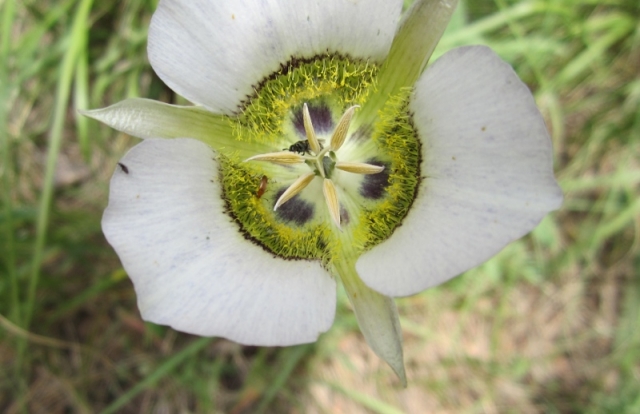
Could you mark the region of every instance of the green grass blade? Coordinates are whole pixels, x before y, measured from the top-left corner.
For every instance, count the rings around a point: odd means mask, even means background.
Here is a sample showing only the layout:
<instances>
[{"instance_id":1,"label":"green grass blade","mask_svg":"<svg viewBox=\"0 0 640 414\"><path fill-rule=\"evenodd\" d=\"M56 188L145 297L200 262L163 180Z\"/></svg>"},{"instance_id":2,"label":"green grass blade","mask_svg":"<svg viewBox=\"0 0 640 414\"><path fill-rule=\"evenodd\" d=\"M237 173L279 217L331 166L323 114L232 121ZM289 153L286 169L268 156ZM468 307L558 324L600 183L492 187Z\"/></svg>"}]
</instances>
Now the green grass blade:
<instances>
[{"instance_id":1,"label":"green grass blade","mask_svg":"<svg viewBox=\"0 0 640 414\"><path fill-rule=\"evenodd\" d=\"M74 87L74 106L76 111L89 109L89 78L87 41L88 33L86 30L82 35L82 46L75 73ZM89 120L85 117L81 116L76 116L75 118L77 137L83 157L88 162L91 155L91 148L88 135L88 125Z\"/></svg>"},{"instance_id":2,"label":"green grass blade","mask_svg":"<svg viewBox=\"0 0 640 414\"><path fill-rule=\"evenodd\" d=\"M375 398L356 390L342 386L336 383L329 382L328 385L352 400L360 404L375 413L380 414L403 414L403 411L396 408Z\"/></svg>"},{"instance_id":3,"label":"green grass blade","mask_svg":"<svg viewBox=\"0 0 640 414\"><path fill-rule=\"evenodd\" d=\"M554 85L563 84L570 84L575 82L577 78L587 72L595 61L601 60L604 55L606 50L623 38L636 27L636 22L632 19L625 16L619 16L610 26L606 34L591 44L568 64L562 70L554 80Z\"/></svg>"},{"instance_id":4,"label":"green grass blade","mask_svg":"<svg viewBox=\"0 0 640 414\"><path fill-rule=\"evenodd\" d=\"M313 351L313 344L308 344L291 348L287 350L288 352L284 361L280 366L279 372L265 392L261 402L256 411L256 413L263 413L276 395L278 391L284 387L288 378L291 376L293 371L303 357Z\"/></svg>"},{"instance_id":5,"label":"green grass blade","mask_svg":"<svg viewBox=\"0 0 640 414\"><path fill-rule=\"evenodd\" d=\"M199 338L174 355L169 358L157 367L157 369L122 395L100 413L103 414L109 414L117 412L142 391L149 388L155 384L161 379L168 375L181 363L187 358L197 353L210 343L215 338Z\"/></svg>"},{"instance_id":6,"label":"green grass blade","mask_svg":"<svg viewBox=\"0 0 640 414\"><path fill-rule=\"evenodd\" d=\"M3 164L0 170L2 177L3 188L2 195L4 207L4 220L0 223L5 229L6 246L3 253L6 269L10 282L10 317L15 323L20 324L19 290L16 269L15 243L14 236L12 186L12 173L13 167L10 138L8 130L8 120L10 89L9 76L9 69L7 64L11 50L10 46L11 32L15 15L15 3L11 0L6 0L3 5L2 12L2 27L0 35L0 88L0 145L1 157Z\"/></svg>"},{"instance_id":7,"label":"green grass blade","mask_svg":"<svg viewBox=\"0 0 640 414\"><path fill-rule=\"evenodd\" d=\"M522 2L514 5L490 16L486 17L456 31L445 33L437 49L443 52L457 46L481 42L482 36L488 33L499 29L505 26L511 21L525 18L538 13L548 11L544 4L537 2L530 1L528 2Z\"/></svg>"},{"instance_id":8,"label":"green grass blade","mask_svg":"<svg viewBox=\"0 0 640 414\"><path fill-rule=\"evenodd\" d=\"M62 133L69 100L71 85L76 65L83 44L82 34L86 32L86 27L91 6L93 0L80 0L74 19L69 38L70 43L62 62L56 94L53 123L50 131L43 187L40 199L36 228L36 239L33 254L27 295L26 310L23 322L23 328L28 329L33 310L43 257L53 193L55 168L62 141Z\"/></svg>"}]
</instances>

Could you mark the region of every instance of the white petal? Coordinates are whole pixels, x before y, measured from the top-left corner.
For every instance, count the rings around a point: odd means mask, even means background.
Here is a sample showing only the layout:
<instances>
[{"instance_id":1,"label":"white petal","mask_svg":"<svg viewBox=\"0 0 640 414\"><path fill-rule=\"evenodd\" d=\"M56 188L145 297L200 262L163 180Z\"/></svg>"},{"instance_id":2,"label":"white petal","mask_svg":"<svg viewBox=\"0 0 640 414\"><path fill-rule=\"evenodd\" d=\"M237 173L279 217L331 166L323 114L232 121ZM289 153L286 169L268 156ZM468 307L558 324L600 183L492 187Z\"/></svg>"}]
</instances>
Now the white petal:
<instances>
[{"instance_id":1,"label":"white petal","mask_svg":"<svg viewBox=\"0 0 640 414\"><path fill-rule=\"evenodd\" d=\"M455 49L446 54L426 71L417 84L415 95L410 105L416 127L423 142L422 149L421 181L417 197L402 224L389 239L362 255L356 266L363 280L371 287L387 295L398 296L410 295L443 282L481 263L497 253L507 244L531 231L549 211L559 208L564 197L553 176L551 142L544 122L527 87L519 79L512 69L488 48L478 46Z\"/></svg>"},{"instance_id":2,"label":"white petal","mask_svg":"<svg viewBox=\"0 0 640 414\"><path fill-rule=\"evenodd\" d=\"M329 52L381 62L389 51L400 13L402 0L327 0L320 2L313 0L281 0L261 1L217 0L213 1L199 0L168 1L162 0L153 16L149 30L148 51L150 62L161 79L176 92L195 103L201 104L216 112L232 114L246 97L252 95L258 83L293 58L309 58Z\"/></svg>"},{"instance_id":3,"label":"white petal","mask_svg":"<svg viewBox=\"0 0 640 414\"><path fill-rule=\"evenodd\" d=\"M225 204L222 199L217 164L213 159L214 153L205 145L192 139L159 140L149 139L133 148L122 160L112 179L109 205L103 217L103 230L110 244L114 247L133 282L138 296L138 304L143 318L155 323L169 325L178 330L205 336L222 336L244 344L261 345L289 345L313 341L332 324L335 308L335 281L317 262L280 259L244 238L234 220L224 213Z\"/></svg>"}]
</instances>

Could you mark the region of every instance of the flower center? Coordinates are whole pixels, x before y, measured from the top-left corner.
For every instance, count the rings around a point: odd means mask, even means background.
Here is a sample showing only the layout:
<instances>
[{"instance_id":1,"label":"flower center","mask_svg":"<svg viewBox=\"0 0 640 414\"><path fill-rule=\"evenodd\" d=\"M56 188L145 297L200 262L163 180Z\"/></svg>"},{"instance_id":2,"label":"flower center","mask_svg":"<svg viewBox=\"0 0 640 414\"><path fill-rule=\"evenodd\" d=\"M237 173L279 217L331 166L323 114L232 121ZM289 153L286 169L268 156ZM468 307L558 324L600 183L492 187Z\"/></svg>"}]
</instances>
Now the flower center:
<instances>
[{"instance_id":1,"label":"flower center","mask_svg":"<svg viewBox=\"0 0 640 414\"><path fill-rule=\"evenodd\" d=\"M248 160L241 159L232 151L219 151L220 173L228 214L238 223L240 231L249 239L275 255L288 259L315 259L327 264L347 239L357 249L363 250L387 238L406 214L414 198L419 176L419 144L407 110L410 89L390 98L373 123L363 123L358 114L375 86L377 67L367 62L350 60L328 55L311 60L291 62L256 86L256 95L249 99L238 116L231 118L236 139L250 146L256 142L260 148L271 147L273 152L259 152Z\"/></svg>"},{"instance_id":2,"label":"flower center","mask_svg":"<svg viewBox=\"0 0 640 414\"><path fill-rule=\"evenodd\" d=\"M307 104L303 105L303 123L307 139L298 142L285 151L257 155L250 158L246 161L267 161L282 165L288 165L305 163L310 166L312 171L303 174L290 185L280 196L274 205L274 212L282 205L301 192L317 176L322 177L322 192L330 215L336 226L340 228L341 219L339 198L335 184L331 177L334 168L355 174L378 174L384 170L384 166L358 162L343 162L338 160L337 153L346 141L350 124L357 106L357 104L348 108L341 118L332 135L328 146L323 148L320 144L315 132ZM311 156L305 156L306 152L311 152Z\"/></svg>"}]
</instances>

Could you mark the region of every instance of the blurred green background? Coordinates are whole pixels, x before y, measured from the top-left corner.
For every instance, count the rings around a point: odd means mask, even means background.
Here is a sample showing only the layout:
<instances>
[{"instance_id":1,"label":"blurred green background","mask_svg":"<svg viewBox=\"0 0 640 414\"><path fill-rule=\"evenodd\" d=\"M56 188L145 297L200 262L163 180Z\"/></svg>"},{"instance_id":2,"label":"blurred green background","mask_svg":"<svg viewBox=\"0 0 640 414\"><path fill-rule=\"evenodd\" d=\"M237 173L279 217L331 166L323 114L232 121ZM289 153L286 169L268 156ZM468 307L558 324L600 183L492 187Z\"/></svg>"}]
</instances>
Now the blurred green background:
<instances>
[{"instance_id":1,"label":"blurred green background","mask_svg":"<svg viewBox=\"0 0 640 414\"><path fill-rule=\"evenodd\" d=\"M146 59L146 34L156 0L97 1L85 0L0 0L0 412L9 413L210 413L541 413L640 413L640 235L640 3L636 0L477 0L461 4L435 55L462 44L488 44L509 62L533 91L551 132L555 151L557 176L567 196L563 208L547 217L533 233L509 246L495 258L440 287L398 301L403 329L409 386L403 390L391 370L367 348L342 290L334 327L315 344L285 348L246 347L221 339L199 338L140 321L132 286L100 230L100 218L107 201L109 178L118 160L137 140L76 115L76 109L103 107L129 97L143 97L184 104L155 76Z\"/></svg>"}]
</instances>

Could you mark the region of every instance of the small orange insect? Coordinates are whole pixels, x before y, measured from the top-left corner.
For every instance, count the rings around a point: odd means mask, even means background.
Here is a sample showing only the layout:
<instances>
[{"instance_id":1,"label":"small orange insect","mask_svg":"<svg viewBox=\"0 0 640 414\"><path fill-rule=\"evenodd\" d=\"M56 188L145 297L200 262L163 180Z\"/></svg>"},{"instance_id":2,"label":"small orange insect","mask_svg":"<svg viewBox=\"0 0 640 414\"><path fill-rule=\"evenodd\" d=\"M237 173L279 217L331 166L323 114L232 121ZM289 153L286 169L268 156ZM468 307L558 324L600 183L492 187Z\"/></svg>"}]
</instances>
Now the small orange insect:
<instances>
[{"instance_id":1,"label":"small orange insect","mask_svg":"<svg viewBox=\"0 0 640 414\"><path fill-rule=\"evenodd\" d=\"M258 199L265 193L267 186L268 180L267 176L263 175L260 181L260 184L256 195Z\"/></svg>"}]
</instances>

